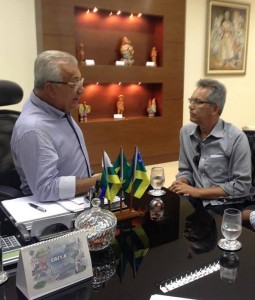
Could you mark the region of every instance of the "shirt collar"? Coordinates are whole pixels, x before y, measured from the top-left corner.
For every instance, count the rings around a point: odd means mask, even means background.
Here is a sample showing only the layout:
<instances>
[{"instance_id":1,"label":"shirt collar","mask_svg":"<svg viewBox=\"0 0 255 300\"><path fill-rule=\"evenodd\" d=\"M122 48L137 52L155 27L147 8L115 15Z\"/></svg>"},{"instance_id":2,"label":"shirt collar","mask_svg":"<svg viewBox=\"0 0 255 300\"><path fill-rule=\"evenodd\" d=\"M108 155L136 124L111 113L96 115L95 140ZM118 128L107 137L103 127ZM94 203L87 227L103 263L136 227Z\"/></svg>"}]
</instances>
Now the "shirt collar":
<instances>
[{"instance_id":1,"label":"shirt collar","mask_svg":"<svg viewBox=\"0 0 255 300\"><path fill-rule=\"evenodd\" d=\"M213 129L208 136L208 137L211 136L217 138L221 138L223 137L224 121L221 119L220 118L216 124ZM199 140L200 138L199 126L197 126L191 131L190 136L194 136L195 138Z\"/></svg>"},{"instance_id":2,"label":"shirt collar","mask_svg":"<svg viewBox=\"0 0 255 300\"><path fill-rule=\"evenodd\" d=\"M65 116L65 112L59 110L51 105L50 105L35 95L34 90L31 94L31 102L36 106L45 111L45 113L46 113L52 116L56 116L58 118L63 118Z\"/></svg>"}]
</instances>

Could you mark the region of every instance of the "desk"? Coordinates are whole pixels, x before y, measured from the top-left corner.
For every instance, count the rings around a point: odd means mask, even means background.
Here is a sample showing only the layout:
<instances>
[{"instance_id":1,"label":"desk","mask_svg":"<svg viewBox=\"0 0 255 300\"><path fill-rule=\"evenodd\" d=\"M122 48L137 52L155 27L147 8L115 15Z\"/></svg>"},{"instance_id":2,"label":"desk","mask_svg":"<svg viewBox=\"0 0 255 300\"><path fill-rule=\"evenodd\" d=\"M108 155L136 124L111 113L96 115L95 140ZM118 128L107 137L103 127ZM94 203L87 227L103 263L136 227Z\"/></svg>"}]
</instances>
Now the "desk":
<instances>
[{"instance_id":1,"label":"desk","mask_svg":"<svg viewBox=\"0 0 255 300\"><path fill-rule=\"evenodd\" d=\"M198 215L188 201L180 201L176 195L168 191L166 195L162 197L165 204L166 221L152 224L147 217L149 212L145 210L152 197L146 195L142 202L138 203L144 210L145 216L139 220L145 230L150 230L149 239L152 244L147 254L142 258L137 273L134 272L131 263L127 263L126 267L121 278L116 273L105 283L98 287L96 292L91 286L91 281L77 285L63 292L72 294L64 298L69 299L111 300L115 299L128 300L132 299L149 300L152 294L162 294L156 283L190 271L197 269L214 261L218 261L224 252L218 248L216 242L222 236L220 231L221 217L218 216L213 219L201 216L200 211ZM242 249L236 253L240 263L237 277L234 283L230 283L225 281L220 278L220 272L217 271L209 275L173 290L165 295L195 299L211 300L232 299L230 300L241 299L250 300L254 299L254 279L255 261L253 258L254 253L255 237L254 233L244 228L242 233L239 239L243 245ZM11 276L6 284L0 287L0 299L13 300L24 298L18 296L15 290L15 274ZM189 226L189 235L193 232L199 237L203 237L202 242L195 243L188 240L183 234L184 230ZM208 228L206 224L207 220L213 221ZM60 299L56 294L49 299ZM97 256L97 262L92 263L95 267L100 261ZM106 254L102 261L109 259ZM111 268L108 260L108 273ZM163 236L163 244L159 243ZM198 221L195 225L193 221ZM110 262L113 257L111 255ZM203 223L202 228L200 223Z\"/></svg>"}]
</instances>

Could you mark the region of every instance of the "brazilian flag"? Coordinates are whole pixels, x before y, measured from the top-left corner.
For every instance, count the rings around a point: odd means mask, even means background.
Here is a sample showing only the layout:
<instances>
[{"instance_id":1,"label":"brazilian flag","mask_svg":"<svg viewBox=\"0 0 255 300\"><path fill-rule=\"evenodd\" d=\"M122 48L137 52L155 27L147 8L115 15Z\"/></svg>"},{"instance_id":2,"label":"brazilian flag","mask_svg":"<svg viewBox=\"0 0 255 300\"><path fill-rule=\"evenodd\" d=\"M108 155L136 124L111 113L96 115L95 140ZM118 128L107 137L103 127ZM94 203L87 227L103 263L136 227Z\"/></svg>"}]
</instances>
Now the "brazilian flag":
<instances>
[{"instance_id":1,"label":"brazilian flag","mask_svg":"<svg viewBox=\"0 0 255 300\"><path fill-rule=\"evenodd\" d=\"M113 166L120 179L122 186L122 190L125 191L127 190L129 186L132 179L132 170L130 165L127 160L125 155L123 149L121 149L120 153L113 164Z\"/></svg>"}]
</instances>

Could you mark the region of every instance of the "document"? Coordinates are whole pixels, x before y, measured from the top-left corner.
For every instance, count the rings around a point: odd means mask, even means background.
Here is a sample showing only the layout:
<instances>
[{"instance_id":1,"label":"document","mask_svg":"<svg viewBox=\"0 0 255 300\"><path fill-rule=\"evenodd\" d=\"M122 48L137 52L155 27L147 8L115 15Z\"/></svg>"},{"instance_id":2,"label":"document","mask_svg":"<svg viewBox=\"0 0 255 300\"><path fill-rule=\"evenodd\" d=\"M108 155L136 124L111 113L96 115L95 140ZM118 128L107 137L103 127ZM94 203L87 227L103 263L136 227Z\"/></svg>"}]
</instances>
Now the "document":
<instances>
[{"instance_id":1,"label":"document","mask_svg":"<svg viewBox=\"0 0 255 300\"><path fill-rule=\"evenodd\" d=\"M64 200L60 200L55 202L69 212L77 212L81 211L85 209L89 209L90 207L90 201L89 203L88 199L84 199L84 196L80 196L82 197L77 197L72 199Z\"/></svg>"},{"instance_id":2,"label":"document","mask_svg":"<svg viewBox=\"0 0 255 300\"><path fill-rule=\"evenodd\" d=\"M197 300L195 299L187 298L177 297L162 295L158 295L154 294L156 295L152 295L150 299L151 300Z\"/></svg>"},{"instance_id":3,"label":"document","mask_svg":"<svg viewBox=\"0 0 255 300\"><path fill-rule=\"evenodd\" d=\"M84 197L78 197L73 199L67 200L48 202L38 202L34 196L27 196L25 197L17 198L9 200L2 201L2 205L7 213L11 219L15 224L24 223L28 229L30 229L33 221L67 214L66 213L83 211L85 208L89 208L90 204L84 201Z\"/></svg>"}]
</instances>

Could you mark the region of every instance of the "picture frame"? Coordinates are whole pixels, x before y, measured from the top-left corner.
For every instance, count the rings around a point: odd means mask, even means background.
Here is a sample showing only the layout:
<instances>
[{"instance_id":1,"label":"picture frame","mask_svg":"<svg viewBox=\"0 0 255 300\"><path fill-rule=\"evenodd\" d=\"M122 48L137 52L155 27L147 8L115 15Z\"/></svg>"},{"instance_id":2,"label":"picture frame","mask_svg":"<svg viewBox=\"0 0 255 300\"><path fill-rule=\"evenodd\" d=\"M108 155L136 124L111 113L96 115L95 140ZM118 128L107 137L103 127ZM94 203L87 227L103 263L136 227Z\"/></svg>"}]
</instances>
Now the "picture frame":
<instances>
[{"instance_id":1,"label":"picture frame","mask_svg":"<svg viewBox=\"0 0 255 300\"><path fill-rule=\"evenodd\" d=\"M250 4L246 3L241 3L230 1L218 1L208 0L208 12L207 37L206 74L245 74L246 72L247 49L248 41L249 20L250 10Z\"/></svg>"}]
</instances>

